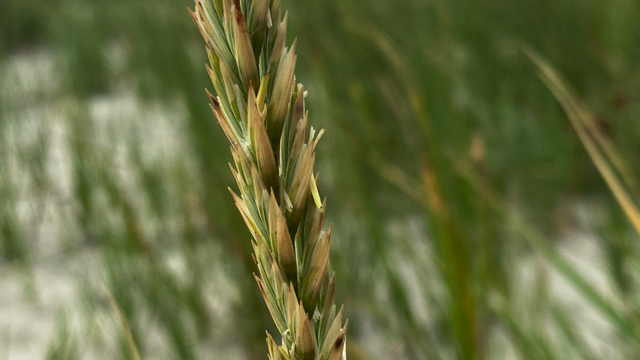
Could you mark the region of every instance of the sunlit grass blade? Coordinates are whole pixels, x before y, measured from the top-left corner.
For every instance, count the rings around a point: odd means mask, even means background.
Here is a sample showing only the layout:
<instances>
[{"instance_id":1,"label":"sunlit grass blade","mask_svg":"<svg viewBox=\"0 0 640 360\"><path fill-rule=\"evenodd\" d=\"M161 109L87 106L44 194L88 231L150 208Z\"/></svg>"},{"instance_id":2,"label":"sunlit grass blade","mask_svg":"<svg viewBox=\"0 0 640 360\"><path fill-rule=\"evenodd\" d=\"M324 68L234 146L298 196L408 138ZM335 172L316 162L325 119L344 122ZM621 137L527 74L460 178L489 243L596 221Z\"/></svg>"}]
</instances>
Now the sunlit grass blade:
<instances>
[{"instance_id":1,"label":"sunlit grass blade","mask_svg":"<svg viewBox=\"0 0 640 360\"><path fill-rule=\"evenodd\" d=\"M130 354L131 358L134 360L141 360L141 358L133 337L132 333L126 318L120 309L115 298L111 292L108 288L104 287L103 290L104 293L107 297L111 308L114 314L116 314L122 328L123 335L126 341Z\"/></svg>"},{"instance_id":2,"label":"sunlit grass blade","mask_svg":"<svg viewBox=\"0 0 640 360\"><path fill-rule=\"evenodd\" d=\"M640 211L630 192L623 182L625 178L631 179L618 153L611 142L602 134L595 129L593 116L588 109L581 101L569 88L549 63L543 58L530 49L524 49L525 52L538 68L541 77L565 111L572 125L595 165L635 230L640 234ZM628 186L633 186L632 180L627 180Z\"/></svg>"}]
</instances>

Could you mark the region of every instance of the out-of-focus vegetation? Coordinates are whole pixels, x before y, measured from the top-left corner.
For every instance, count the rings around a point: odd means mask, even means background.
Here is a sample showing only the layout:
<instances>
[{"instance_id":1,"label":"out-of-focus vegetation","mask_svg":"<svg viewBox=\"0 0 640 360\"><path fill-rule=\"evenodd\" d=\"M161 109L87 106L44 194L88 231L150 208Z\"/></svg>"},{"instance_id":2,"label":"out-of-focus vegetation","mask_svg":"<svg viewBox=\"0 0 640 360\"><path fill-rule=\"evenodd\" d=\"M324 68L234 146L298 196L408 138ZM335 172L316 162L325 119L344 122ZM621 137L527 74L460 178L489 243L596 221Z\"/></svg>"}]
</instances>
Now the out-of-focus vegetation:
<instances>
[{"instance_id":1,"label":"out-of-focus vegetation","mask_svg":"<svg viewBox=\"0 0 640 360\"><path fill-rule=\"evenodd\" d=\"M613 144L626 165L619 173L631 201L640 197L635 179L640 179L640 6L635 0L464 0L282 1L290 16L290 33L298 36L298 77L308 87L311 122L328 130L317 152L321 183L335 227L332 259L337 275L337 303L343 302L350 322L349 359L636 359L640 351L640 239L599 173L562 107L573 117L566 98L556 99L522 49L530 48L563 75L590 114L597 132ZM265 358L264 329L274 329L253 279L249 235L226 190L231 184L228 144L207 105L204 46L187 12L190 1L98 0L3 0L0 5L0 268L24 281L24 304L44 302L36 269L42 263L58 263L62 269L82 259L76 275L81 306L59 310L49 345L40 356L50 359L132 358L131 346L105 292L112 294L142 359ZM582 252L566 253L569 241L579 241L572 249L596 248L593 262L580 262ZM574 215L575 207L586 213L584 222ZM10 324L0 323L0 334L11 331ZM0 342L11 353L10 340Z\"/></svg>"}]
</instances>

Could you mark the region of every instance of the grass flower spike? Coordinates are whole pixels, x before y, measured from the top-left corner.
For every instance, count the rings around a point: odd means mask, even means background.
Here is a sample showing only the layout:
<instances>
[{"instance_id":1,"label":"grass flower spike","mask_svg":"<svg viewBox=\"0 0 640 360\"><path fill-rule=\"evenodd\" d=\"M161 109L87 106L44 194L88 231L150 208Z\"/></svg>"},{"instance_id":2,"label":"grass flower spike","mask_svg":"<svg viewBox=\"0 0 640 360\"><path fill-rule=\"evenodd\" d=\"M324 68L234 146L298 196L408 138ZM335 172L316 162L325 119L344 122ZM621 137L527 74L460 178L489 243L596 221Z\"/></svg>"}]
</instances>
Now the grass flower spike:
<instances>
[{"instance_id":1,"label":"grass flower spike","mask_svg":"<svg viewBox=\"0 0 640 360\"><path fill-rule=\"evenodd\" d=\"M239 188L239 195L231 194L253 237L254 256L259 272L256 280L282 338L280 345L267 333L270 360L338 360L346 358L346 325L342 318L342 309L337 312L334 299L335 285L329 262L331 227L324 232L324 213L326 201L322 202L317 188L318 176L314 174L315 148L323 133L309 129L304 87L296 82L294 73L296 62L295 43L286 48L287 14L282 21L280 0L196 0L195 10L191 14L205 41L210 64L207 68L217 96L209 94L213 111L230 143L235 165L231 169Z\"/></svg>"}]
</instances>

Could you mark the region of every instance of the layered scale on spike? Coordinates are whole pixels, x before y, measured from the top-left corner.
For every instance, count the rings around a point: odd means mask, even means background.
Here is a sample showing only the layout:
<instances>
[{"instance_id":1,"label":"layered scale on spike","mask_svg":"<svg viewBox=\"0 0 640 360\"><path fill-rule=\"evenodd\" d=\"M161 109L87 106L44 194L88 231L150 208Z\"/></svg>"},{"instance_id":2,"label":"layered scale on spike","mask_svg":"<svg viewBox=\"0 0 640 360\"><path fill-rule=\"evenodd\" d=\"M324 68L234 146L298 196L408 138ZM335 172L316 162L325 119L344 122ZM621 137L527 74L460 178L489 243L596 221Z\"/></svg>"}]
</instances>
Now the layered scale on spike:
<instances>
[{"instance_id":1,"label":"layered scale on spike","mask_svg":"<svg viewBox=\"0 0 640 360\"><path fill-rule=\"evenodd\" d=\"M266 334L270 360L334 360L345 359L346 331L342 308L337 313L335 303L335 279L330 267L331 227L324 231L324 213L327 202L320 197L318 175L314 174L315 150L323 132L309 128L309 115L305 108L306 93L302 84L296 84L295 69L297 59L295 42L288 48L286 44L288 14L282 16L280 0L196 0L195 10L189 11L205 42L209 61L207 68L216 96L208 92L213 113L229 141L234 161L231 169L238 186L238 194L231 192L236 204L253 238L254 257L258 270L256 281L282 338L279 343Z\"/></svg>"}]
</instances>

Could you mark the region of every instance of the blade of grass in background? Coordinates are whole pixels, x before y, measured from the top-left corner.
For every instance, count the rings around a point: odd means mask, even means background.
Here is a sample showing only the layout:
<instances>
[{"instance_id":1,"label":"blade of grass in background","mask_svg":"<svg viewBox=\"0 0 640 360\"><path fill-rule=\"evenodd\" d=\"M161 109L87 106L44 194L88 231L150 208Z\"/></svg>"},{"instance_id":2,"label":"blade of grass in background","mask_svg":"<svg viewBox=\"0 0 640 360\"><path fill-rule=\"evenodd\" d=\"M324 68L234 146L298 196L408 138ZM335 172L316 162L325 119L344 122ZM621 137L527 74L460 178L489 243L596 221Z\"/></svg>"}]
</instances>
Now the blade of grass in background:
<instances>
[{"instance_id":1,"label":"blade of grass in background","mask_svg":"<svg viewBox=\"0 0 640 360\"><path fill-rule=\"evenodd\" d=\"M483 191L491 194L490 204L500 210L503 216L509 216L514 222L514 227L532 247L536 249L545 259L583 295L586 300L612 323L619 332L635 343L634 346L638 346L637 342L637 330L627 316L619 310L612 300L606 297L598 290L572 265L557 252L549 243L547 239L520 214L507 207L508 203L485 184L481 183L477 174L472 173L470 167L459 167L458 170L462 176L479 188L485 187Z\"/></svg>"},{"instance_id":2,"label":"blade of grass in background","mask_svg":"<svg viewBox=\"0 0 640 360\"><path fill-rule=\"evenodd\" d=\"M568 88L560 77L547 61L530 49L524 51L539 69L541 78L545 82L565 111L571 123L598 170L634 228L640 235L640 209L626 186L633 186L634 182L630 177L626 166L610 141L595 128L593 116L586 107Z\"/></svg>"},{"instance_id":3,"label":"blade of grass in background","mask_svg":"<svg viewBox=\"0 0 640 360\"><path fill-rule=\"evenodd\" d=\"M130 352L130 356L131 356L133 360L141 360L138 350L132 335L131 330L127 321L125 317L122 313L112 293L105 287L103 290L108 299L110 305L114 314L116 315L121 326L123 335L125 339Z\"/></svg>"}]
</instances>

